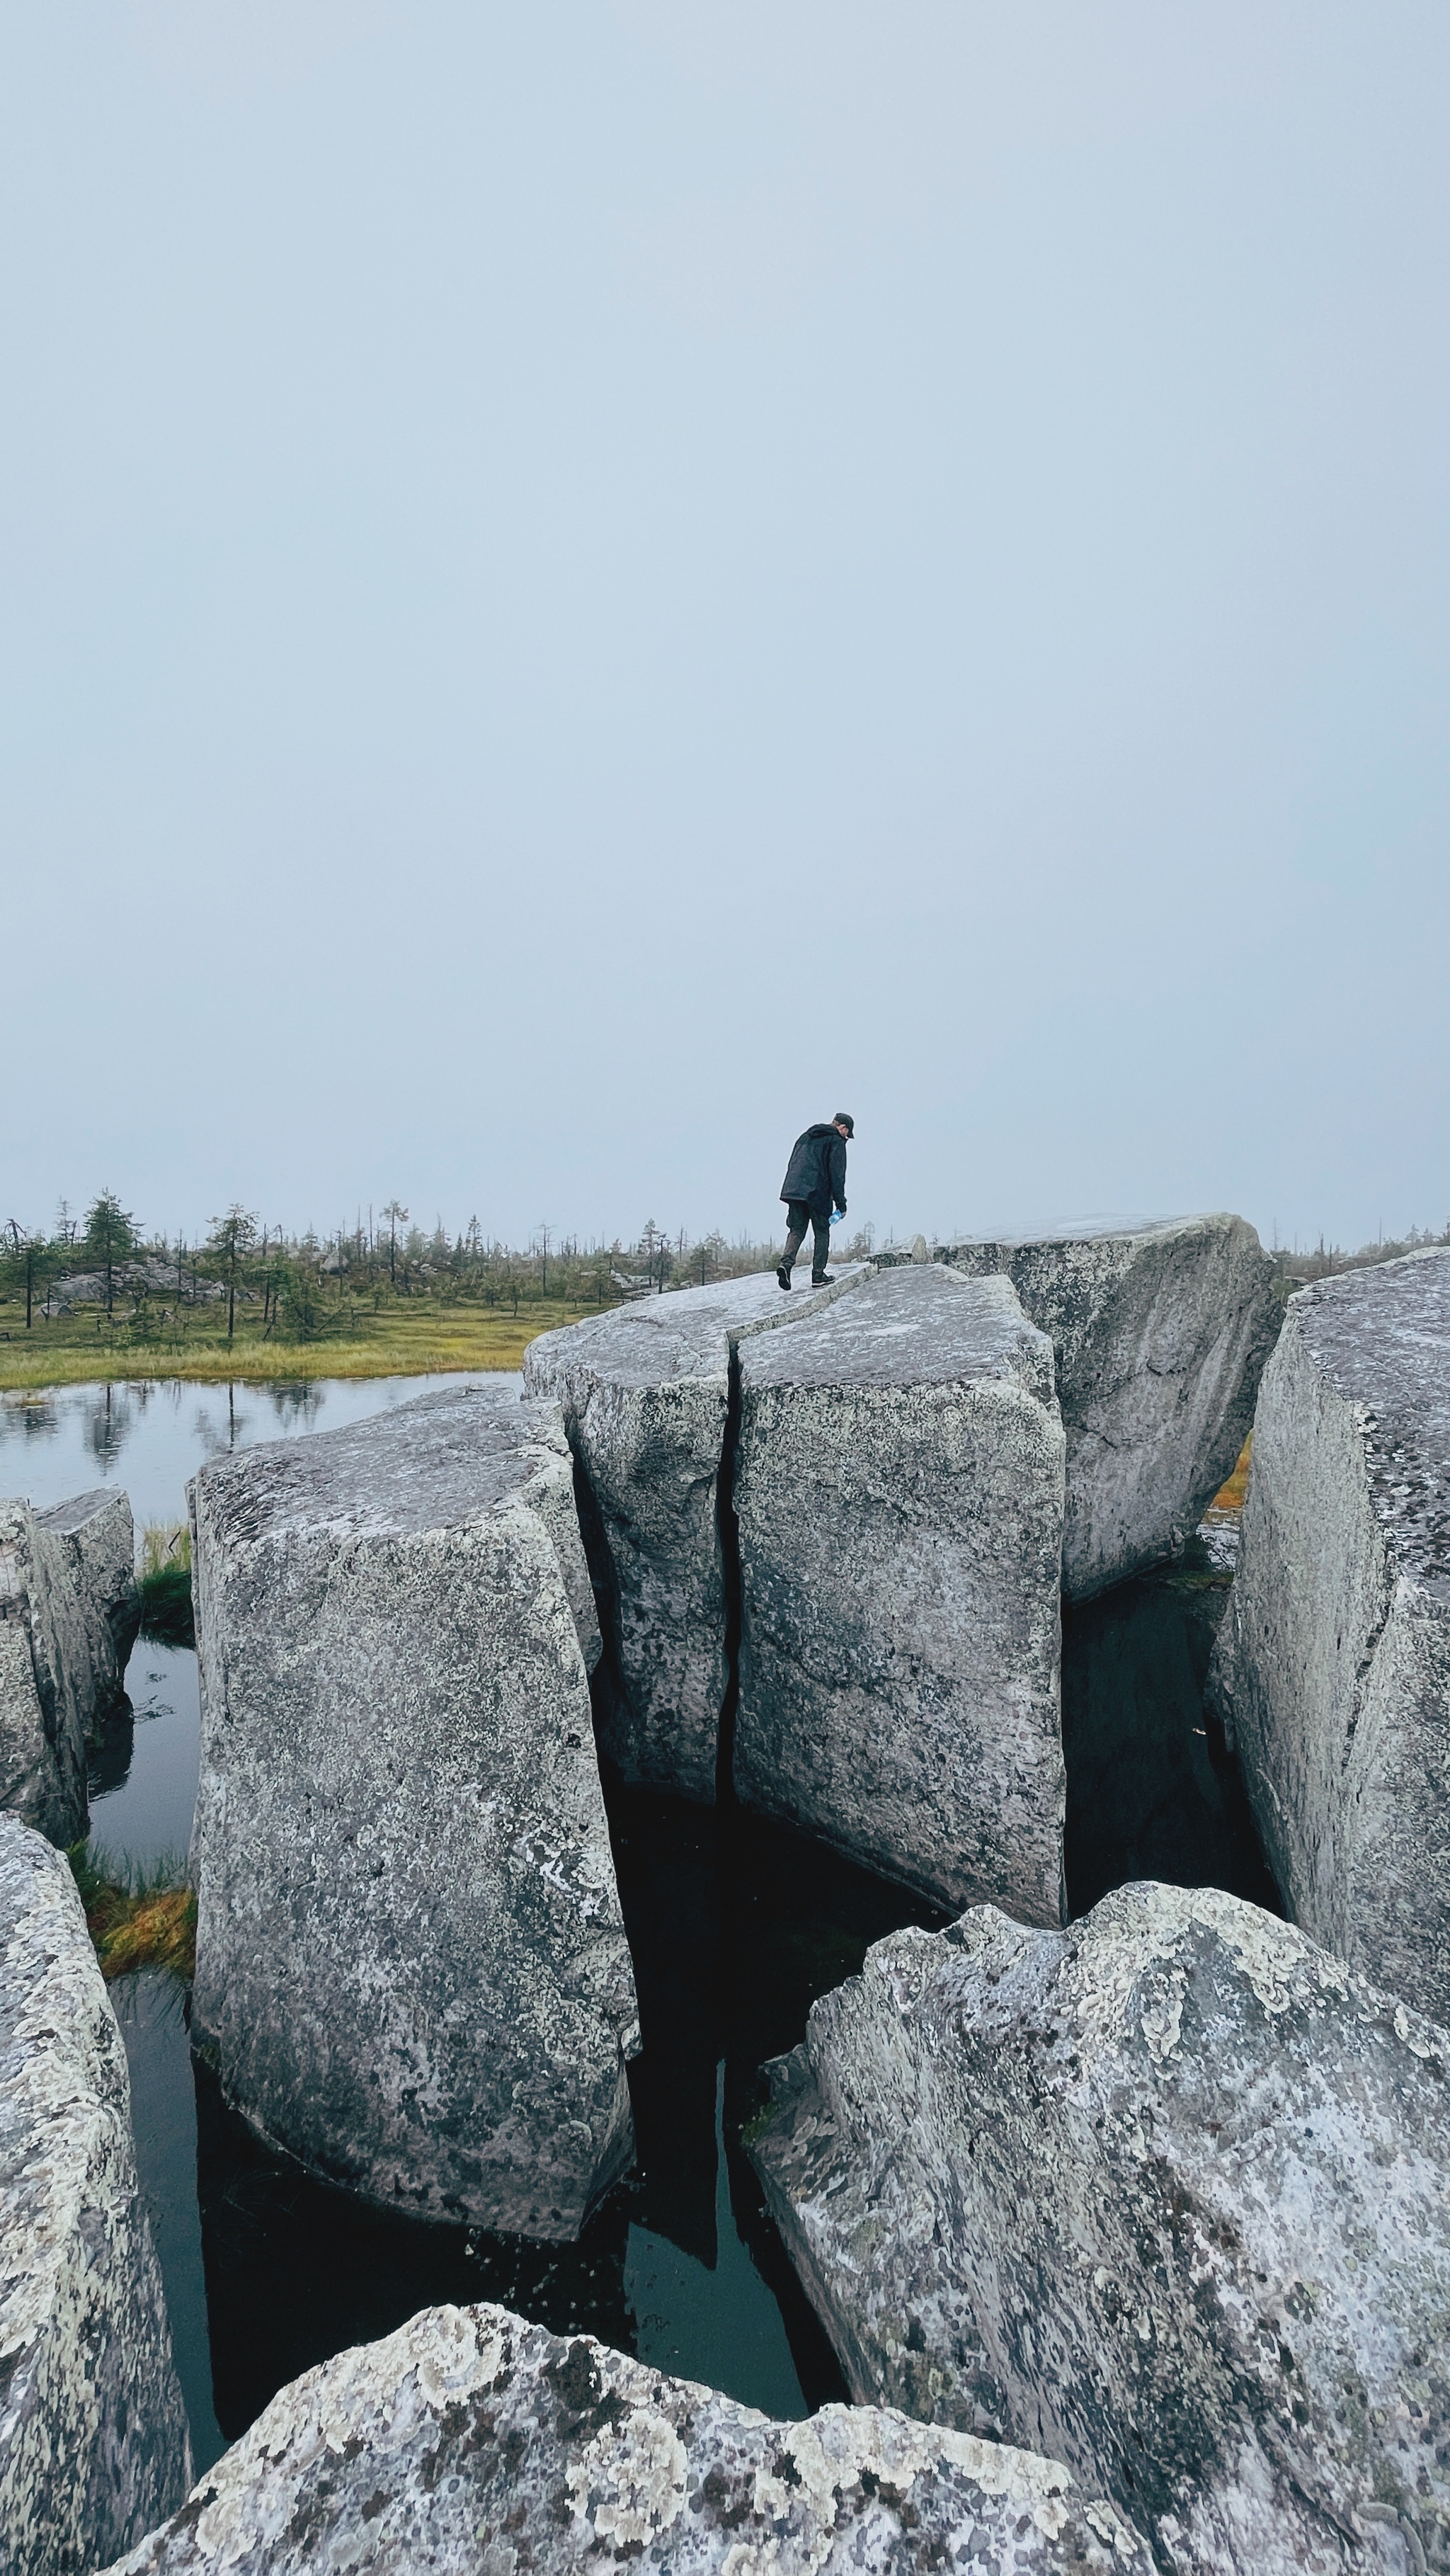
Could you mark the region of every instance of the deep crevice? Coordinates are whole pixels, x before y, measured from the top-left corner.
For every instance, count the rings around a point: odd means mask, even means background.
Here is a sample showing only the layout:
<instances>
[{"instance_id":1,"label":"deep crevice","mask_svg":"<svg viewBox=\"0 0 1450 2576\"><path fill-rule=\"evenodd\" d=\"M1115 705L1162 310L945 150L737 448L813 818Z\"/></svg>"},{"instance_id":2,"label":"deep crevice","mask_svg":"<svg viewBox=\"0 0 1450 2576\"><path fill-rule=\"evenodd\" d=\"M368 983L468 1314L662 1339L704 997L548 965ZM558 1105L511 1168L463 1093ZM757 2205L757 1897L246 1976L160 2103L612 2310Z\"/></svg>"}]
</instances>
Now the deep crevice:
<instances>
[{"instance_id":1,"label":"deep crevice","mask_svg":"<svg viewBox=\"0 0 1450 2576\"><path fill-rule=\"evenodd\" d=\"M721 1705L717 1745L716 1805L726 1811L736 1805L734 1782L734 1744L740 1685L740 1654L742 1627L742 1585L738 1519L734 1500L741 1422L741 1373L738 1342L732 1337L729 1342L727 1411L717 1493L717 1513L725 1604L726 1683Z\"/></svg>"}]
</instances>

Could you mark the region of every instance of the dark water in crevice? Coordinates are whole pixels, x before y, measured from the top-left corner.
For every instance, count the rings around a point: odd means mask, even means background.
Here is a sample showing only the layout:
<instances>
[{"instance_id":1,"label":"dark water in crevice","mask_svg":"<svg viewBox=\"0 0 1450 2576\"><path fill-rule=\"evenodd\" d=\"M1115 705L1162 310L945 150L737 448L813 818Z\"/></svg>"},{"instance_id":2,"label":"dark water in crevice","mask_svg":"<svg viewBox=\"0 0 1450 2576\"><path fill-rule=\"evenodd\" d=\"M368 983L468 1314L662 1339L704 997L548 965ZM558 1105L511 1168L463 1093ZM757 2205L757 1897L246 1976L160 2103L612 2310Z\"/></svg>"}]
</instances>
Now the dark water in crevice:
<instances>
[{"instance_id":1,"label":"dark water in crevice","mask_svg":"<svg viewBox=\"0 0 1450 2576\"><path fill-rule=\"evenodd\" d=\"M676 2374L704 2380L776 2416L799 2415L844 2392L837 2366L768 2220L738 2133L758 2101L760 2064L800 2040L812 2000L857 1970L868 1945L906 1922L940 1922L925 1905L784 1826L627 1787L605 1774L617 1874L639 1991L643 2049L631 2072L639 2162L595 2214L577 2246L542 2246L392 2217L312 2179L265 2147L222 2102L213 2076L189 2058L180 1992L158 1976L122 1981L115 1990L131 2057L141 2179L155 2219L199 2469L248 2425L280 2385L341 2348L388 2332L425 2304L493 2297L559 2332L586 2330ZM1135 1876L1221 1885L1278 1911L1234 1762L1202 1704L1202 1683L1222 1592L1200 1575L1175 1571L1126 1585L1064 1616L1063 1701L1068 1780L1067 1885L1075 1914ZM129 1777L111 1747L110 1794L97 1797L95 1833L118 1843L170 1825L187 1795L180 1766L196 1763L183 1656L139 1643L127 1681L157 1714L137 1720Z\"/></svg>"},{"instance_id":2,"label":"dark water in crevice","mask_svg":"<svg viewBox=\"0 0 1450 2576\"><path fill-rule=\"evenodd\" d=\"M264 2146L222 2100L214 2075L196 2066L197 2182L215 2413L222 2437L234 2440L284 2382L344 2346L385 2334L425 2304L492 2297L561 2333L581 2330L785 2418L846 2394L838 2367L780 2246L737 2134L759 2099L759 2065L802 2037L811 2000L858 1969L868 1944L907 1921L940 1922L924 1905L784 1828L609 1782L607 1790L620 1892L635 1965L644 2046L630 2073L637 2134L637 2171L600 2206L577 2244L547 2246L397 2218L311 2178Z\"/></svg>"},{"instance_id":3,"label":"dark water in crevice","mask_svg":"<svg viewBox=\"0 0 1450 2576\"><path fill-rule=\"evenodd\" d=\"M1260 1846L1238 1764L1203 1696L1217 1624L1227 1603L1228 1586L1189 1564L1126 1583L1064 1613L1062 1681L1063 1734L1068 1783L1065 1870L1070 1914L1083 1914L1112 1888L1138 1878L1185 1886L1215 1885L1279 1915L1283 1908Z\"/></svg>"}]
</instances>

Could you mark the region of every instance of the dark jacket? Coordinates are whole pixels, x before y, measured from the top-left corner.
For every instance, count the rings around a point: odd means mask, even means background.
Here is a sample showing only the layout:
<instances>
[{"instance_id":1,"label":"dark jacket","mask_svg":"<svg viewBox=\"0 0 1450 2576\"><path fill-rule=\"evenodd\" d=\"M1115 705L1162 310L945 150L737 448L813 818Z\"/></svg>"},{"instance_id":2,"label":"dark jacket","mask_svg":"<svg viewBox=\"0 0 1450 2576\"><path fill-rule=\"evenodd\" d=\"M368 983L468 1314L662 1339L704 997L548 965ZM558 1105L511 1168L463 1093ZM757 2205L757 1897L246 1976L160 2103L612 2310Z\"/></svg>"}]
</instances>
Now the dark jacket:
<instances>
[{"instance_id":1,"label":"dark jacket","mask_svg":"<svg viewBox=\"0 0 1450 2576\"><path fill-rule=\"evenodd\" d=\"M816 1223L828 1221L832 1203L844 1214L846 1209L845 1188L847 1154L846 1141L834 1124L816 1124L804 1131L793 1147L780 1196L784 1202L804 1201Z\"/></svg>"}]
</instances>

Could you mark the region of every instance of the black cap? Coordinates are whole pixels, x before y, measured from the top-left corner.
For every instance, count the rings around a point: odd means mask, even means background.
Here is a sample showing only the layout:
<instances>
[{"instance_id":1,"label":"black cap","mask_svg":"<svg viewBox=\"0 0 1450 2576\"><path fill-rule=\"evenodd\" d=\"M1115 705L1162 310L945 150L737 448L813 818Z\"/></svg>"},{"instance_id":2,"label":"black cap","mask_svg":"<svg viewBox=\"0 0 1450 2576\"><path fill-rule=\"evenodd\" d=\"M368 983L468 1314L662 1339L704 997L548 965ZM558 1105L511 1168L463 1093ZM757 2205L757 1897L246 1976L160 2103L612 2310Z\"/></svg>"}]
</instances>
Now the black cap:
<instances>
[{"instance_id":1,"label":"black cap","mask_svg":"<svg viewBox=\"0 0 1450 2576\"><path fill-rule=\"evenodd\" d=\"M850 1136L854 1137L854 1120L849 1114L838 1110L833 1117L832 1123L839 1127L844 1127Z\"/></svg>"}]
</instances>

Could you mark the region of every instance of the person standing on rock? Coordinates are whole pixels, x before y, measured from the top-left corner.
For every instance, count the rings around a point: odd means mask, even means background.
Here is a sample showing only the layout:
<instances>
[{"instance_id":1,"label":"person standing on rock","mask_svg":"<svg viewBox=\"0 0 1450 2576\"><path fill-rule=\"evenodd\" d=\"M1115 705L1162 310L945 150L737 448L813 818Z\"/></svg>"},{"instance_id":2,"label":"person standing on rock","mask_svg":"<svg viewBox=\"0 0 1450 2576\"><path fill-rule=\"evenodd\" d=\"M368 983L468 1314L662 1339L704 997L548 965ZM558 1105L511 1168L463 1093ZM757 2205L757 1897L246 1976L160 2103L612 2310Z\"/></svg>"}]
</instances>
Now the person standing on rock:
<instances>
[{"instance_id":1,"label":"person standing on rock","mask_svg":"<svg viewBox=\"0 0 1450 2576\"><path fill-rule=\"evenodd\" d=\"M780 1196L787 1206L788 1230L784 1254L775 1274L782 1290L790 1291L792 1271L808 1228L814 1228L812 1286L830 1285L827 1264L832 1203L843 1218L846 1212L845 1184L848 1140L854 1136L854 1119L845 1112L837 1112L829 1124L815 1124L802 1133L793 1147Z\"/></svg>"}]
</instances>

